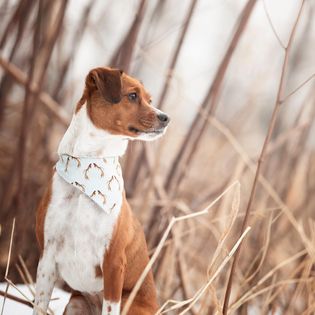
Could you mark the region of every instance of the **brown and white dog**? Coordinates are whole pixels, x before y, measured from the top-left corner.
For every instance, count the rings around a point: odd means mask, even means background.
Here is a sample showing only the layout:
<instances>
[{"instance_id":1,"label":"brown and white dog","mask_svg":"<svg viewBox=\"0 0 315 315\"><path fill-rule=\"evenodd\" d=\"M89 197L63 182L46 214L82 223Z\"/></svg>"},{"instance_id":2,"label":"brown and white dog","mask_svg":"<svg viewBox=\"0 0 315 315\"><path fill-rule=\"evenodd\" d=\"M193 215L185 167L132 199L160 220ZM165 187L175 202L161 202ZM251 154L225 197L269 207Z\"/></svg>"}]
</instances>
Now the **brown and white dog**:
<instances>
[{"instance_id":1,"label":"brown and white dog","mask_svg":"<svg viewBox=\"0 0 315 315\"><path fill-rule=\"evenodd\" d=\"M61 278L74 290L64 313L65 315L92 314L113 315L120 314L120 310L149 260L145 238L142 228L134 216L126 199L123 188L110 210L105 211L85 193L72 183L67 182L55 169L51 182L44 195L37 211L36 232L41 254L37 272L35 305L33 314L46 314L52 291L57 279ZM99 159L107 163L106 158L113 158L115 162L124 154L129 140L153 140L163 135L170 120L167 115L151 106L151 97L140 82L119 70L108 68L97 68L90 71L86 78L84 93L77 105L71 123L58 148L58 154L73 159L79 170L80 158ZM156 291L152 274L149 272L131 307L128 314L135 315L154 314L157 309ZM121 167L114 163L115 169ZM108 191L114 190L108 185ZM100 176L105 175L101 169ZM96 163L89 163L96 167Z\"/></svg>"}]
</instances>

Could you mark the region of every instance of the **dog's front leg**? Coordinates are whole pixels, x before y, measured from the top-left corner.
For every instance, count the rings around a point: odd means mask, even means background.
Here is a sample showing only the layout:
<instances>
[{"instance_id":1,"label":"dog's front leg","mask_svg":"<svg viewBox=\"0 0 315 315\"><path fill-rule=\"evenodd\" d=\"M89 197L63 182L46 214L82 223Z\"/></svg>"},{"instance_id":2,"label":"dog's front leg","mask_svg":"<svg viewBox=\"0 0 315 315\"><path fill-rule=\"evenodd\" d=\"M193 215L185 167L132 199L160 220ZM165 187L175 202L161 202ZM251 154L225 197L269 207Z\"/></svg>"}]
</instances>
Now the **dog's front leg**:
<instances>
[{"instance_id":1,"label":"dog's front leg","mask_svg":"<svg viewBox=\"0 0 315 315\"><path fill-rule=\"evenodd\" d=\"M54 256L52 250L44 250L43 255L40 259L37 270L36 283L35 305L34 308L33 315L39 315L46 314L51 296L57 277L56 262L55 264Z\"/></svg>"},{"instance_id":2,"label":"dog's front leg","mask_svg":"<svg viewBox=\"0 0 315 315\"><path fill-rule=\"evenodd\" d=\"M125 253L118 254L113 248L106 253L103 265L104 292L104 297L102 309L102 315L120 315L121 300L124 278L125 275L126 259Z\"/></svg>"}]
</instances>

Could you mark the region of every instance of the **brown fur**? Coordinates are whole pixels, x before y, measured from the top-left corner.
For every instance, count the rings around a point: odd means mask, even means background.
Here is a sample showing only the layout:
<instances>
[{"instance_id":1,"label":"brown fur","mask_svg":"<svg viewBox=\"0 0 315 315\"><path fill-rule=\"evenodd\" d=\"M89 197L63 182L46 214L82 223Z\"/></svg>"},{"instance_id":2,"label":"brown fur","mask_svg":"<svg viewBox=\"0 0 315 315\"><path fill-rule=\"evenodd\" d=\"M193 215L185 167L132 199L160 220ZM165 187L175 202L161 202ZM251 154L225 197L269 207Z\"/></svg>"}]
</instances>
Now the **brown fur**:
<instances>
[{"instance_id":1,"label":"brown fur","mask_svg":"<svg viewBox=\"0 0 315 315\"><path fill-rule=\"evenodd\" d=\"M139 222L133 215L130 207L124 194L123 203L120 216L115 229L109 250L105 252L103 272L104 283L110 283L115 284L109 287L105 286L104 297L108 300L118 302L121 298L121 291L125 299L133 288L149 260L145 238ZM146 278L136 297L134 304L138 304L138 308L150 310L152 315L157 308L155 288L151 271ZM139 314L144 314L140 312Z\"/></svg>"},{"instance_id":2,"label":"brown fur","mask_svg":"<svg viewBox=\"0 0 315 315\"><path fill-rule=\"evenodd\" d=\"M37 209L36 218L36 235L39 246L40 252L41 256L44 249L44 226L45 218L47 211L47 209L51 199L52 189L52 181L51 179L46 189Z\"/></svg>"}]
</instances>

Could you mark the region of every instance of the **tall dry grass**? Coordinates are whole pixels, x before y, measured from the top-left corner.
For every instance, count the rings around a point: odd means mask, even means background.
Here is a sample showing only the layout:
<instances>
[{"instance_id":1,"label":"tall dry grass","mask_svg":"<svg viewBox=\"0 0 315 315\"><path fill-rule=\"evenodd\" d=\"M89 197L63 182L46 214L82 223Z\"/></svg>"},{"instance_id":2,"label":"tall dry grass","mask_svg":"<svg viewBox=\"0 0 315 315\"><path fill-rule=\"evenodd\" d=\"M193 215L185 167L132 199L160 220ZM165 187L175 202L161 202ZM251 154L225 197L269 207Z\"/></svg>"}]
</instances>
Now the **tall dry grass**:
<instances>
[{"instance_id":1,"label":"tall dry grass","mask_svg":"<svg viewBox=\"0 0 315 315\"><path fill-rule=\"evenodd\" d=\"M314 254L315 230L314 218L315 162L313 144L315 108L313 75L304 77L298 65L302 60L305 41L313 31L311 24L314 6L308 1L301 1L301 10L290 16L292 24L288 41L284 41L279 34L265 2L263 8L271 30L283 55L279 78L267 98L271 105L261 111L257 82L253 80L246 102L241 103L236 114L228 115L227 103L234 102L224 84L232 76L229 69L258 4L256 0L248 0L241 11L213 78L208 83L209 87L190 125L184 124L175 119L164 139L154 144L131 143L123 161L126 190L130 203L145 228L151 259L149 267L153 268L162 314L313 314L315 310ZM74 93L70 82L73 60L87 31L99 36L93 26L92 12L95 5L94 1L87 2L77 23L67 27L67 12L69 1L21 0L17 1L3 1L0 6L0 47L1 51L0 110L0 196L1 212L0 263L1 271L10 285L21 282L31 283L34 278L38 255L34 232L35 209L56 160L56 148L71 116L69 101ZM149 24L154 22L157 26L167 12L167 1L150 2L139 0L128 30L106 56L109 64L122 68L132 74L141 74L140 64L153 57L143 50L150 36ZM174 85L178 61L198 6L198 0L190 0L171 53L157 103L165 111L175 111L167 104ZM12 223L15 217L15 232L11 239ZM177 129L184 129L186 134L179 137ZM110 2L103 7L105 17ZM298 110L290 111L292 102Z\"/></svg>"}]
</instances>

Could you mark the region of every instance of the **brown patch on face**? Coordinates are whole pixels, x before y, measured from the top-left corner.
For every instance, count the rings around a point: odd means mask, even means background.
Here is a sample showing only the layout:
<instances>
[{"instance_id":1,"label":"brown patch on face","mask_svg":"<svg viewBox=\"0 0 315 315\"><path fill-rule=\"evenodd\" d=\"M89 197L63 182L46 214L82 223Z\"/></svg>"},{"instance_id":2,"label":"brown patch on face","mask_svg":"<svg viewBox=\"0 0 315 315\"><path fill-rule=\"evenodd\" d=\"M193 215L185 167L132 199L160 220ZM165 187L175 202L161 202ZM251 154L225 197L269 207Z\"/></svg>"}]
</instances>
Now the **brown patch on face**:
<instances>
[{"instance_id":1,"label":"brown patch on face","mask_svg":"<svg viewBox=\"0 0 315 315\"><path fill-rule=\"evenodd\" d=\"M168 124L168 119L166 115L167 121L162 121L155 110L150 104L151 97L139 81L118 70L107 68L98 68L91 70L86 79L86 85L83 97L86 103L88 115L95 126L116 135L122 135L135 137L142 133L148 133L163 129ZM76 111L80 110L83 101L80 100Z\"/></svg>"},{"instance_id":2,"label":"brown patch on face","mask_svg":"<svg viewBox=\"0 0 315 315\"><path fill-rule=\"evenodd\" d=\"M98 264L96 267L95 265L95 274L96 278L102 277L103 275L103 273L101 268Z\"/></svg>"}]
</instances>

